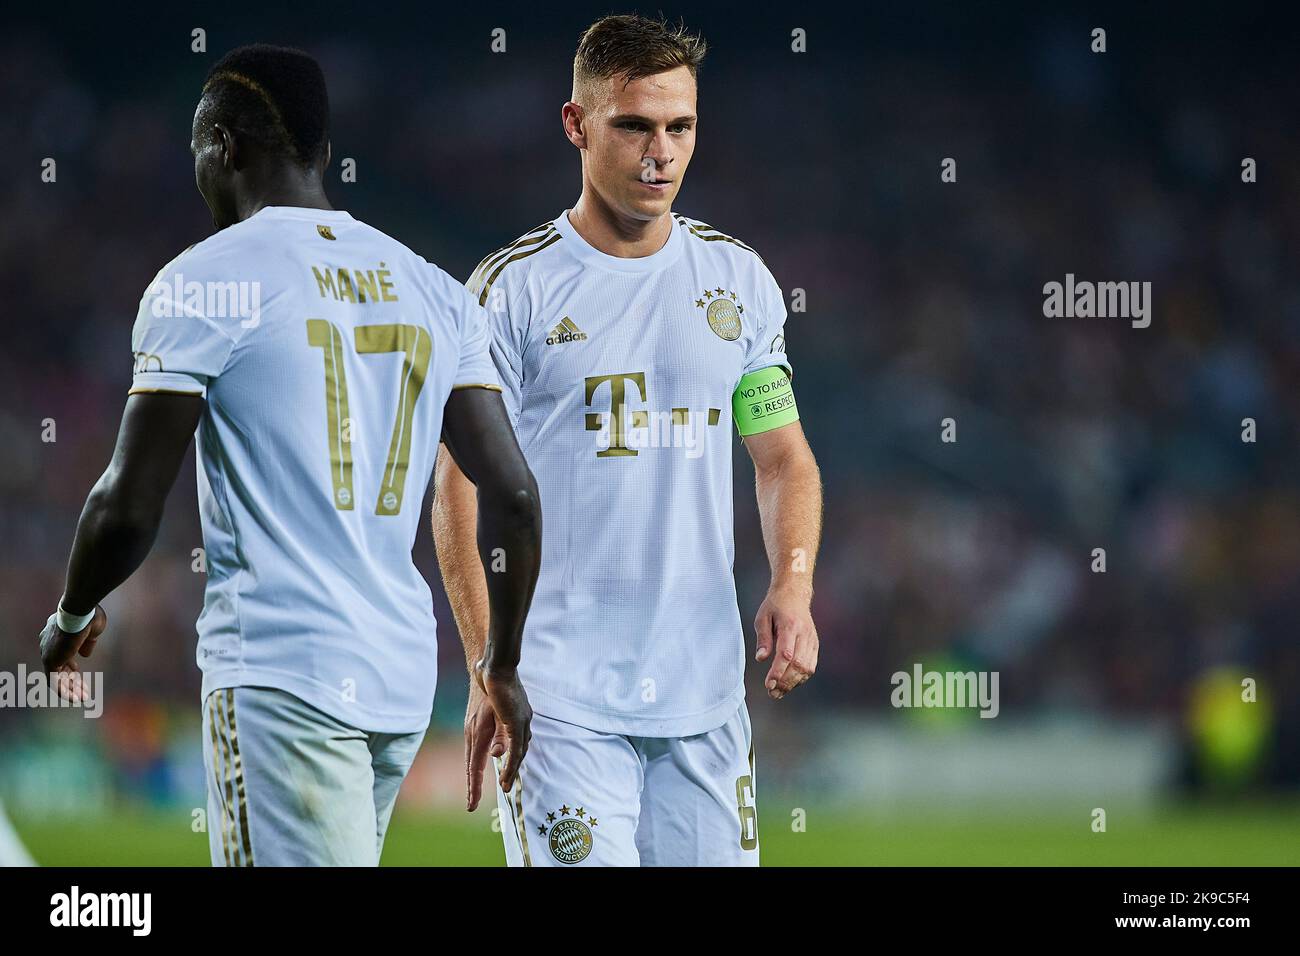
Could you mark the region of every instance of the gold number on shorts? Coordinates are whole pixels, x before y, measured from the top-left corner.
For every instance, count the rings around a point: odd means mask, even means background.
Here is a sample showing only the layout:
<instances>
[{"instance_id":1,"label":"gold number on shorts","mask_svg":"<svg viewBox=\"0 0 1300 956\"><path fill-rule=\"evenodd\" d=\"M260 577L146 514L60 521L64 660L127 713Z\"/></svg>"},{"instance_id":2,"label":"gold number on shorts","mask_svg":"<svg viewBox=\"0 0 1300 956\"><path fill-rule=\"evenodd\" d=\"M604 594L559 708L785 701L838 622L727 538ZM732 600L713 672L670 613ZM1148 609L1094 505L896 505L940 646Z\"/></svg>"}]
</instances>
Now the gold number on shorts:
<instances>
[{"instance_id":1,"label":"gold number on shorts","mask_svg":"<svg viewBox=\"0 0 1300 956\"><path fill-rule=\"evenodd\" d=\"M749 799L753 799L754 793L751 775L745 775L738 778L736 782L736 792L741 834L740 845L743 850L753 850L758 846L757 815L756 808L752 803L747 805L746 791L748 791Z\"/></svg>"},{"instance_id":2,"label":"gold number on shorts","mask_svg":"<svg viewBox=\"0 0 1300 956\"><path fill-rule=\"evenodd\" d=\"M379 515L397 515L401 510L406 475L409 463L415 408L427 374L432 345L428 331L407 323L358 326L354 331L356 351L360 354L404 352L396 415L387 459L376 502L375 513ZM308 344L322 349L324 357L326 408L334 505L339 510L352 510L354 498L352 477L351 432L342 334L333 323L322 319L307 319Z\"/></svg>"}]
</instances>

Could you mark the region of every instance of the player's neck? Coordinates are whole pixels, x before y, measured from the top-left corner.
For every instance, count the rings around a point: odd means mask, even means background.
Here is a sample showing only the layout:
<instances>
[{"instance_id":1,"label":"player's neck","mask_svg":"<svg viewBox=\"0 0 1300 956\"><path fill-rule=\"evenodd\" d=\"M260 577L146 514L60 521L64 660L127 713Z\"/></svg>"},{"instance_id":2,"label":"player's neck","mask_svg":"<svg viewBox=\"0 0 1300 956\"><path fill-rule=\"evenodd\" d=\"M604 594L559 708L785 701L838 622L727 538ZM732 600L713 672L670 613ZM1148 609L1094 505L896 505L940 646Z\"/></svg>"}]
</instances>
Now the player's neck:
<instances>
[{"instance_id":1,"label":"player's neck","mask_svg":"<svg viewBox=\"0 0 1300 956\"><path fill-rule=\"evenodd\" d=\"M577 233L592 247L605 254L621 258L640 258L652 255L662 249L671 234L672 218L669 212L650 220L629 219L621 216L585 189L567 217Z\"/></svg>"},{"instance_id":2,"label":"player's neck","mask_svg":"<svg viewBox=\"0 0 1300 956\"><path fill-rule=\"evenodd\" d=\"M271 206L329 210L334 209L325 194L322 181L314 176L300 176L295 173L287 173L250 188L237 200L240 221L247 219L263 208Z\"/></svg>"}]
</instances>

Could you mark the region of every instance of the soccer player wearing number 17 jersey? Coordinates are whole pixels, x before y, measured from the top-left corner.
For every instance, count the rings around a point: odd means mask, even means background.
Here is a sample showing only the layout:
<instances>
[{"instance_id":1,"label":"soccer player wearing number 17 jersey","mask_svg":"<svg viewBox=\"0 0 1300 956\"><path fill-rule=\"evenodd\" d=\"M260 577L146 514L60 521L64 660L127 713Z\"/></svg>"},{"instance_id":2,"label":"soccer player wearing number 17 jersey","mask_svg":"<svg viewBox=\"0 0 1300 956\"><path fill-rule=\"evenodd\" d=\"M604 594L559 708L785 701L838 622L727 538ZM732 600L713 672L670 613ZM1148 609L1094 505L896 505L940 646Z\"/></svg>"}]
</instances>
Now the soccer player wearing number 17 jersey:
<instances>
[{"instance_id":1,"label":"soccer player wearing number 17 jersey","mask_svg":"<svg viewBox=\"0 0 1300 956\"><path fill-rule=\"evenodd\" d=\"M214 865L375 865L394 802L430 718L436 675L435 627L430 592L410 556L441 436L478 485L480 521L511 563L491 589L492 628L475 684L513 736L502 779L508 787L528 741L528 704L515 674L521 629L537 571L540 525L535 486L511 430L490 358L485 314L460 285L397 241L328 204L321 178L329 160L325 82L317 63L300 51L254 45L234 51L213 67L194 116L195 177L219 230L162 269L141 301L133 336L134 376L113 461L92 492L78 525L64 596L42 635L42 660L66 684L75 683L77 654L88 656L107 621L97 602L135 570L150 549L167 494L192 435L197 441L198 493L207 568L205 603L198 621L210 851Z\"/></svg>"},{"instance_id":2,"label":"soccer player wearing number 17 jersey","mask_svg":"<svg viewBox=\"0 0 1300 956\"><path fill-rule=\"evenodd\" d=\"M755 250L711 225L671 212L696 141L696 76L704 43L682 30L639 17L615 16L598 21L583 35L575 61L573 95L563 112L565 133L582 155L583 189L576 205L484 259L468 284L491 315L493 356L520 443L539 483L547 531L537 592L525 631L520 672L535 712L530 752L513 787L497 790L508 862L514 865L757 865L759 853L753 745L744 697L744 637L733 578L732 428L737 427L755 464L759 509L773 583L756 617L757 660L769 663L764 686L778 700L813 674L818 641L809 610L822 504L817 466L804 438L791 388L782 292ZM434 532L443 576L471 660L486 629L483 574L474 560L473 493L452 462L439 460ZM485 750L503 745L489 709L472 697L466 721L470 804L477 802ZM766 176L777 134L755 130L752 177Z\"/></svg>"}]
</instances>

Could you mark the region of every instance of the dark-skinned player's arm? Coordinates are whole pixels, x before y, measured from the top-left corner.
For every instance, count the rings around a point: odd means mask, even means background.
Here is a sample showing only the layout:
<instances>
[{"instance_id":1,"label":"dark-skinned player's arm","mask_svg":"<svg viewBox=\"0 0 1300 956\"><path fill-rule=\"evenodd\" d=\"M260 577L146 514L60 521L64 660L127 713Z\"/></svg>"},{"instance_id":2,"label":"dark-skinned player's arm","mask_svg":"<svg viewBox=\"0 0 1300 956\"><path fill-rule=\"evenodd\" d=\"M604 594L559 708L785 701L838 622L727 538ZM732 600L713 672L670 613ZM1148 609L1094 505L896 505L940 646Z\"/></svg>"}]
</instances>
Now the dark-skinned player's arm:
<instances>
[{"instance_id":1,"label":"dark-skinned player's arm","mask_svg":"<svg viewBox=\"0 0 1300 956\"><path fill-rule=\"evenodd\" d=\"M41 660L47 673L57 673L60 692L74 699L85 699L85 692L77 669L76 656L88 657L108 621L99 602L138 569L153 545L167 498L205 406L205 399L198 394L139 393L128 396L113 456L107 468L89 493L78 523L71 552L63 596L40 637ZM59 627L60 621L68 627L83 626L71 632Z\"/></svg>"},{"instance_id":2,"label":"dark-skinned player's arm","mask_svg":"<svg viewBox=\"0 0 1300 956\"><path fill-rule=\"evenodd\" d=\"M773 660L763 683L771 698L778 699L812 677L818 661L819 641L811 613L812 583L822 524L822 490L819 469L798 420L781 427L743 438L755 466L756 492L763 536L772 574L769 589L755 619L757 638L756 661Z\"/></svg>"},{"instance_id":3,"label":"dark-skinned player's arm","mask_svg":"<svg viewBox=\"0 0 1300 956\"><path fill-rule=\"evenodd\" d=\"M471 702L466 719L467 810L474 810L481 796L482 776L489 751L494 757L507 756L499 779L502 790L511 790L531 737L531 709L517 673L524 624L540 568L542 522L540 498L535 479L520 450L499 391L472 387L453 390L444 414L443 437L446 454L439 450L433 510L433 531L441 572L465 647L470 674Z\"/></svg>"}]
</instances>

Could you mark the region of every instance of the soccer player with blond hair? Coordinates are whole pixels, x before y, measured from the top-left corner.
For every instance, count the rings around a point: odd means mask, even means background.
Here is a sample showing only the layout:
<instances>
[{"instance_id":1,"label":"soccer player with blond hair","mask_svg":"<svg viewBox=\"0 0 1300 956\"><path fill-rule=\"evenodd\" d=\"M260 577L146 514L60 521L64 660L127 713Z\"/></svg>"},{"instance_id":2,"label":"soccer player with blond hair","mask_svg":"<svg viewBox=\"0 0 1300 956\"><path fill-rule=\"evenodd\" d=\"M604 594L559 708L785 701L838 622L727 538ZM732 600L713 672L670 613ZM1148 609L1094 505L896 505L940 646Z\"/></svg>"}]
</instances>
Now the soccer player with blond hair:
<instances>
[{"instance_id":1,"label":"soccer player with blond hair","mask_svg":"<svg viewBox=\"0 0 1300 956\"><path fill-rule=\"evenodd\" d=\"M574 206L483 259L467 285L491 316L491 352L521 447L538 481L547 530L537 590L525 631L519 672L535 713L530 750L512 787L498 790L508 862L513 865L756 865L759 858L753 744L744 691L744 636L733 577L732 428L737 428L752 459L771 584L756 617L757 651L768 695L779 700L813 675L819 646L809 607L823 505L818 467L803 435L791 385L783 293L751 246L704 222L673 212L697 139L697 76L706 45L683 28L637 16L609 16L593 24L581 38L574 64L572 93L562 112L564 132L581 159L582 191ZM469 660L476 660L490 622L485 575L475 549L474 490L449 456L442 455L435 478L434 533L442 572ZM507 736L481 694L473 693L466 714L468 802L477 805L487 753L502 750Z\"/></svg>"}]
</instances>

